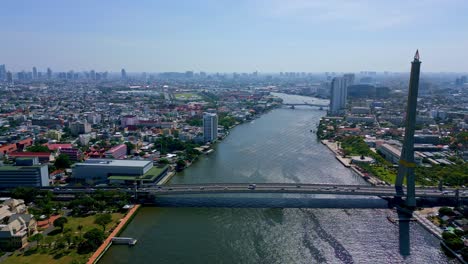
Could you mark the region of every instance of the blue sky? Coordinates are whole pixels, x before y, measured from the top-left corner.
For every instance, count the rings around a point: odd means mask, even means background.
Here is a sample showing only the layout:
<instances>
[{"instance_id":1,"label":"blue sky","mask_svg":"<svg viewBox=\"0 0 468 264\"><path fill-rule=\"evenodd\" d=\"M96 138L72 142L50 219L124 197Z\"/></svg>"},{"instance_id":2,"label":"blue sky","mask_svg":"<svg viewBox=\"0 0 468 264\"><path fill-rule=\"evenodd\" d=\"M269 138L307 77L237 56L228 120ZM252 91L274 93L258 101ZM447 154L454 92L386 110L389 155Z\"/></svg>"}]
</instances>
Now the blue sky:
<instances>
[{"instance_id":1,"label":"blue sky","mask_svg":"<svg viewBox=\"0 0 468 264\"><path fill-rule=\"evenodd\" d=\"M423 70L427 72L468 72L468 1L460 0L396 0L390 1L368 0L329 0L325 1L305 0L216 0L168 1L146 0L81 0L77 1L55 0L16 0L2 2L0 8L0 63L15 71L24 69L28 70L34 65L41 69L50 67L55 70L78 70L119 71L123 66L128 72L143 71L151 72L166 71L250 72L257 70L261 72L300 71L310 72L375 70L380 71L408 71L410 61L416 49L420 50Z\"/></svg>"}]
</instances>

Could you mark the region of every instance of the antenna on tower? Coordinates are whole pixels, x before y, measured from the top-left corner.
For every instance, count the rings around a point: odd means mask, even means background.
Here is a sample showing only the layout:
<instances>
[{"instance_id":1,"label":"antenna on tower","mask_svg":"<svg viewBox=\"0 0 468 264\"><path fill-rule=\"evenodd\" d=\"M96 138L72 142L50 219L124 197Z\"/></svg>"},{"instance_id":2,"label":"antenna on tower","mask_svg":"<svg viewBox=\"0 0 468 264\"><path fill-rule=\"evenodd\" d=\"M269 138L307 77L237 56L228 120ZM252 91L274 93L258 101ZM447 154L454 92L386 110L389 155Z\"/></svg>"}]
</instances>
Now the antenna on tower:
<instances>
[{"instance_id":1,"label":"antenna on tower","mask_svg":"<svg viewBox=\"0 0 468 264\"><path fill-rule=\"evenodd\" d=\"M419 51L417 50L415 54L414 59L419 61L420 57L419 55Z\"/></svg>"}]
</instances>

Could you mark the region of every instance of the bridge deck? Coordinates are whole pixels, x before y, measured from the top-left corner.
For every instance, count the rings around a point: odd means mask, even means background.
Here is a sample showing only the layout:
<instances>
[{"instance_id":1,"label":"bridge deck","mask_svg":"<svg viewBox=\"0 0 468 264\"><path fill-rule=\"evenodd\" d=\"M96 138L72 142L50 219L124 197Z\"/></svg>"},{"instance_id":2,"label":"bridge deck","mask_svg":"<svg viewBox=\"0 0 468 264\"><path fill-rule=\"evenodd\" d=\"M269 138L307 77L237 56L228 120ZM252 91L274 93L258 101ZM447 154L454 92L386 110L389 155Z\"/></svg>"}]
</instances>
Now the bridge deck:
<instances>
[{"instance_id":1,"label":"bridge deck","mask_svg":"<svg viewBox=\"0 0 468 264\"><path fill-rule=\"evenodd\" d=\"M222 184L181 184L167 185L155 187L140 188L138 192L149 193L156 195L185 194L212 194L235 193L276 193L315 194L347 195L370 196L381 196L390 197L397 196L394 187L390 186L347 185L313 184L270 183L262 183L253 185L237 183L226 183ZM455 197L455 189L448 189L441 191L435 188L418 188L416 191L416 197L432 197L436 198L445 197ZM468 197L468 190L460 189L460 197Z\"/></svg>"}]
</instances>

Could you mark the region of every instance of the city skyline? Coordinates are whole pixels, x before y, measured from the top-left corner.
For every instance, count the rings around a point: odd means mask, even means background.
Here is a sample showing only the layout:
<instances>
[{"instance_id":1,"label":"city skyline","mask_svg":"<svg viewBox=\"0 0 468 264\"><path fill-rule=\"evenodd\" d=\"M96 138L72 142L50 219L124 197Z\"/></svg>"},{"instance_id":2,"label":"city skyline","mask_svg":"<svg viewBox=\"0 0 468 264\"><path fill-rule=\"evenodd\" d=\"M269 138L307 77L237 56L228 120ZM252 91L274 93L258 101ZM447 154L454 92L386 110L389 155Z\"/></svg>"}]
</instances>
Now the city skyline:
<instances>
[{"instance_id":1,"label":"city skyline","mask_svg":"<svg viewBox=\"0 0 468 264\"><path fill-rule=\"evenodd\" d=\"M85 0L80 7L71 7L64 3L53 1L38 2L25 0L21 4L28 7L19 9L17 3L5 3L0 21L8 41L0 42L0 64L6 64L9 70L16 72L24 70L52 68L56 71L89 70L117 72L124 68L131 72L201 71L212 72L279 72L284 71L307 72L356 72L370 70L377 71L406 72L407 56L417 48L423 53L424 72L468 72L468 56L462 49L468 45L468 38L461 33L468 20L463 14L468 5L461 1L433 1L377 3L370 1L328 1L324 3L316 1L252 1L220 2L216 1L188 2L183 5L161 1L155 2L143 1L136 5L106 1L96 3ZM457 54L457 60L452 59L451 54Z\"/></svg>"}]
</instances>

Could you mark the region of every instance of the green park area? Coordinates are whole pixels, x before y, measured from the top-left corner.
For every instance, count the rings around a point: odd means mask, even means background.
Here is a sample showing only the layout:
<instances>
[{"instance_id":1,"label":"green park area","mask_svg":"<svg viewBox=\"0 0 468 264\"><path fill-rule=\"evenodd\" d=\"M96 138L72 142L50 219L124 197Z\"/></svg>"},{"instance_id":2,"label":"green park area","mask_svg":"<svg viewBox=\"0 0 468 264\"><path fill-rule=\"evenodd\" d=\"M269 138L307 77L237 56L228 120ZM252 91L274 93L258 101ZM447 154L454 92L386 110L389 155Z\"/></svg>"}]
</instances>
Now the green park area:
<instances>
[{"instance_id":1,"label":"green park area","mask_svg":"<svg viewBox=\"0 0 468 264\"><path fill-rule=\"evenodd\" d=\"M88 194L78 194L73 201L57 201L52 192L38 190L33 188L20 187L12 191L12 197L25 200L26 204L32 202L28 209L29 213L38 216L42 215L46 216L46 220L41 220L41 225L37 227L40 232L28 237L29 244L23 249L14 251L12 255L7 257L3 262L9 264L76 263L85 263L91 255L102 243L113 230L124 216L125 210L121 208L131 200L128 194L116 191L98 191Z\"/></svg>"},{"instance_id":2,"label":"green park area","mask_svg":"<svg viewBox=\"0 0 468 264\"><path fill-rule=\"evenodd\" d=\"M372 164L358 164L361 168L378 178L388 183L393 184L397 174L397 170L395 166L386 160L377 152L372 151L364 141L362 137L355 136L340 138L341 146L346 156L362 155L372 157L376 162ZM415 167L415 180L417 185L428 186L437 186L440 181L449 186L457 186L468 185L468 163L458 163L450 165L441 165L421 166Z\"/></svg>"},{"instance_id":3,"label":"green park area","mask_svg":"<svg viewBox=\"0 0 468 264\"><path fill-rule=\"evenodd\" d=\"M200 96L194 93L176 93L174 95L177 100L185 101L189 101L200 100L201 98Z\"/></svg>"},{"instance_id":4,"label":"green park area","mask_svg":"<svg viewBox=\"0 0 468 264\"><path fill-rule=\"evenodd\" d=\"M54 221L53 225L56 226L51 232L45 235L41 234L30 237L31 247L24 252L20 252L16 251L13 255L9 256L3 263L10 264L40 264L85 263L92 253L87 247L86 240L96 240L94 243L104 239L124 215L120 213L111 213L107 220L101 220L103 214L94 215L83 217L63 217L65 223L62 225ZM89 236L93 233L97 233L93 237Z\"/></svg>"}]
</instances>

